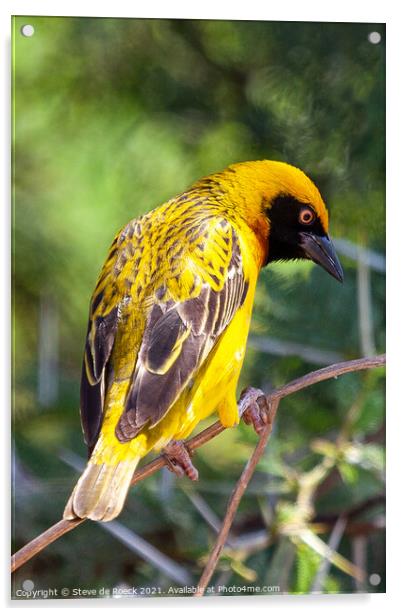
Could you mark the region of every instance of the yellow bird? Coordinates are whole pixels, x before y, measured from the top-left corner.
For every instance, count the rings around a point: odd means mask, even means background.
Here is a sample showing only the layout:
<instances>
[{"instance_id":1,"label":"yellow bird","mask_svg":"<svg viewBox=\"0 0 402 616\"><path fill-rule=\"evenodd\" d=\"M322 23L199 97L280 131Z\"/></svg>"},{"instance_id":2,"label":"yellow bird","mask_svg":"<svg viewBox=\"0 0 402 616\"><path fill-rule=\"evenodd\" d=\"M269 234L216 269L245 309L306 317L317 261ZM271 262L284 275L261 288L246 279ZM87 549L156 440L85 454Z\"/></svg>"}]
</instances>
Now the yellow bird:
<instances>
[{"instance_id":1,"label":"yellow bird","mask_svg":"<svg viewBox=\"0 0 402 616\"><path fill-rule=\"evenodd\" d=\"M180 442L188 436L199 422L216 411L223 425L229 427L239 423L236 388L245 353L257 278L262 267L275 260L310 259L322 266L340 282L343 278L342 269L328 235L328 212L316 186L301 170L282 162L264 160L233 164L221 172L202 178L183 193L143 216L128 223L115 237L92 297L81 381L81 419L90 459L65 508L64 518L76 517L107 521L116 517L122 510L134 471L138 463L148 452L164 450L172 463L194 480L197 473Z\"/></svg>"}]
</instances>

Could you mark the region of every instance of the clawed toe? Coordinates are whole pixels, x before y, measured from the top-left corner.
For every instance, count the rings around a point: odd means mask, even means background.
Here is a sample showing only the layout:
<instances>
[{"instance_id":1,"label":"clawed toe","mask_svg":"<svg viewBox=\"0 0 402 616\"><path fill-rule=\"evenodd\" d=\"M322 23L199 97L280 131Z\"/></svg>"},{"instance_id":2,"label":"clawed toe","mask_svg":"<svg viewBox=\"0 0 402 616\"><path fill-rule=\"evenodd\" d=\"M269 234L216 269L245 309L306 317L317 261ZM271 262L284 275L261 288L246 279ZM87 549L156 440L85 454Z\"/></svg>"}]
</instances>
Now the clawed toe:
<instances>
[{"instance_id":1,"label":"clawed toe","mask_svg":"<svg viewBox=\"0 0 402 616\"><path fill-rule=\"evenodd\" d=\"M265 395L261 390L251 387L247 387L242 393L240 399L240 410L243 410L242 415L244 422L248 425L252 425L256 433L260 435L270 421L270 408Z\"/></svg>"},{"instance_id":2,"label":"clawed toe","mask_svg":"<svg viewBox=\"0 0 402 616\"><path fill-rule=\"evenodd\" d=\"M187 449L182 441L171 441L164 449L164 455L167 462L167 468L179 477L187 476L191 481L198 481L198 471L192 463L189 451Z\"/></svg>"}]
</instances>

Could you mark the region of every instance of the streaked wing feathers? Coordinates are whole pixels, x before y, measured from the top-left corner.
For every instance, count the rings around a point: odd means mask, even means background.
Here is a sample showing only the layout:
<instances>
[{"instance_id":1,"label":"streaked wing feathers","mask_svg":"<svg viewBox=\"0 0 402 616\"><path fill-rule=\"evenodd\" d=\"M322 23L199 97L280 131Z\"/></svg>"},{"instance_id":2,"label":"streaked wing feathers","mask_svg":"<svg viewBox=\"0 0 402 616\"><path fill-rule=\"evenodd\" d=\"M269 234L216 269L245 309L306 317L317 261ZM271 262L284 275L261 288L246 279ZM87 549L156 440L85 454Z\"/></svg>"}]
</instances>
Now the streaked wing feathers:
<instances>
[{"instance_id":1,"label":"streaked wing feathers","mask_svg":"<svg viewBox=\"0 0 402 616\"><path fill-rule=\"evenodd\" d=\"M240 249L234 230L232 230L232 253L222 281L221 289L216 291L205 281L198 296L181 302L170 300L163 303L155 303L150 311L133 379L132 386L127 398L125 409L116 428L116 434L121 443L130 440L145 426L153 426L159 422L175 402L208 355L220 335L225 329L244 300L248 289L248 284L244 277Z\"/></svg>"}]
</instances>

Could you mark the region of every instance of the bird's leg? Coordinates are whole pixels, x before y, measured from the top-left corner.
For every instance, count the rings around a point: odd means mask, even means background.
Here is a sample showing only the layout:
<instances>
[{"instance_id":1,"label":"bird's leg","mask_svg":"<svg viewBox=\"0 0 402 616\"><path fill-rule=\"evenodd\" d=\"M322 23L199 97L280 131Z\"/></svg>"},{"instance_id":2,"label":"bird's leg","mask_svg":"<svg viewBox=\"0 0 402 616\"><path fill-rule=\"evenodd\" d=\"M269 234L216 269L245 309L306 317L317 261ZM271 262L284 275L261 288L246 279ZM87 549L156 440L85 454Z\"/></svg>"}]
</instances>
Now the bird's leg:
<instances>
[{"instance_id":1,"label":"bird's leg","mask_svg":"<svg viewBox=\"0 0 402 616\"><path fill-rule=\"evenodd\" d=\"M239 402L239 412L247 425L252 425L256 433L260 435L270 421L270 407L267 401L266 396L263 391L252 387L247 387L242 391Z\"/></svg>"},{"instance_id":2,"label":"bird's leg","mask_svg":"<svg viewBox=\"0 0 402 616\"><path fill-rule=\"evenodd\" d=\"M183 477L185 475L193 481L198 481L198 471L192 463L189 451L188 450L182 441L173 440L163 449L163 454L167 462L167 468L179 477Z\"/></svg>"}]
</instances>

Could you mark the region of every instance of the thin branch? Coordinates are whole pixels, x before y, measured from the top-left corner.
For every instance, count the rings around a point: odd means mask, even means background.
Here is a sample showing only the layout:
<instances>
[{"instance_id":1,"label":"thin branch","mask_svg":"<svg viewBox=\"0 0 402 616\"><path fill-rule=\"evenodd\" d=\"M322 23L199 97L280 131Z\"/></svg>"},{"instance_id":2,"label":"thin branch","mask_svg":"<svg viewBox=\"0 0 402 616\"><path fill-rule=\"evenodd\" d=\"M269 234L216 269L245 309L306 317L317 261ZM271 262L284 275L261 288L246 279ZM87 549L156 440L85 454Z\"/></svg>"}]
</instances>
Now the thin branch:
<instances>
[{"instance_id":1,"label":"thin branch","mask_svg":"<svg viewBox=\"0 0 402 616\"><path fill-rule=\"evenodd\" d=\"M229 501L221 529L199 582L194 596L199 597L203 595L217 565L222 551L224 547L242 496L245 491L258 463L264 452L272 430L272 425L281 399L298 391L321 381L336 377L346 373L377 367L385 364L385 354L371 358L363 358L337 364L315 371L295 380L266 396L267 403L271 408L271 420L262 433L256 448L246 465L241 476L236 485Z\"/></svg>"},{"instance_id":2,"label":"thin branch","mask_svg":"<svg viewBox=\"0 0 402 616\"><path fill-rule=\"evenodd\" d=\"M344 362L327 367L308 374L282 387L277 389L267 396L267 401L271 408L271 417L275 415L279 401L283 398L318 382L350 372L372 368L385 364L385 354L371 358L365 358ZM217 540L222 546L216 553L215 561L208 561L209 580L215 568L221 552L226 541L230 528L226 523L228 516L234 518L238 505L259 460L263 453L273 425L269 424L261 435L258 445L241 476L230 501L223 524ZM60 537L72 530L86 520L77 518L72 520L61 520L26 545L12 556L11 571L15 571L37 554ZM191 453L218 435L226 429L218 421L213 424L186 442L186 446ZM164 456L160 456L134 473L131 485L135 485L156 472L166 465L166 460ZM239 414L242 415L249 402L246 396L239 401ZM239 492L239 499L236 493Z\"/></svg>"},{"instance_id":3,"label":"thin branch","mask_svg":"<svg viewBox=\"0 0 402 616\"><path fill-rule=\"evenodd\" d=\"M188 585L192 584L192 578L185 568L179 564L145 540L119 521L114 520L105 524L101 522L96 522L103 530L111 535L133 552L138 555L144 560L166 575L171 580L181 585ZM85 467L85 461L79 456L68 450L63 450L59 457L62 460L76 471L82 473Z\"/></svg>"},{"instance_id":4,"label":"thin branch","mask_svg":"<svg viewBox=\"0 0 402 616\"><path fill-rule=\"evenodd\" d=\"M11 572L15 571L46 547L62 536L67 533L86 520L81 518L70 520L61 520L27 544L12 556L11 565ZM203 445L223 432L226 428L218 421L213 424L186 442L186 446L190 454ZM166 466L166 458L162 455L135 471L132 479L131 486L137 484ZM239 411L240 415L245 411L244 400L239 405Z\"/></svg>"},{"instance_id":5,"label":"thin branch","mask_svg":"<svg viewBox=\"0 0 402 616\"><path fill-rule=\"evenodd\" d=\"M267 396L267 400L281 399L303 389L319 382L333 378L337 378L342 375L347 373L369 369L385 365L386 355L385 354L372 357L368 357L337 363L310 373L300 378L295 380L284 386L275 390Z\"/></svg>"},{"instance_id":6,"label":"thin branch","mask_svg":"<svg viewBox=\"0 0 402 616\"><path fill-rule=\"evenodd\" d=\"M328 547L331 551L336 552L346 528L348 521L346 515L340 515L337 520L332 530L328 543ZM321 591L331 565L331 561L327 558L323 558L321 561L311 587L311 592L317 593ZM358 570L363 571L362 567L358 567Z\"/></svg>"},{"instance_id":7,"label":"thin branch","mask_svg":"<svg viewBox=\"0 0 402 616\"><path fill-rule=\"evenodd\" d=\"M11 565L11 572L15 571L50 544L52 543L65 534L72 530L86 520L84 519L77 518L72 520L67 520L63 519L58 522L45 531L22 548L12 556Z\"/></svg>"},{"instance_id":8,"label":"thin branch","mask_svg":"<svg viewBox=\"0 0 402 616\"><path fill-rule=\"evenodd\" d=\"M272 404L270 410L270 420L260 437L259 441L251 457L248 461L233 492L229 502L224 520L213 550L210 555L208 562L200 579L197 590L193 596L202 596L215 569L221 553L224 547L231 527L241 499L254 472L255 468L263 453L271 433L273 423L280 400L276 399Z\"/></svg>"}]
</instances>

